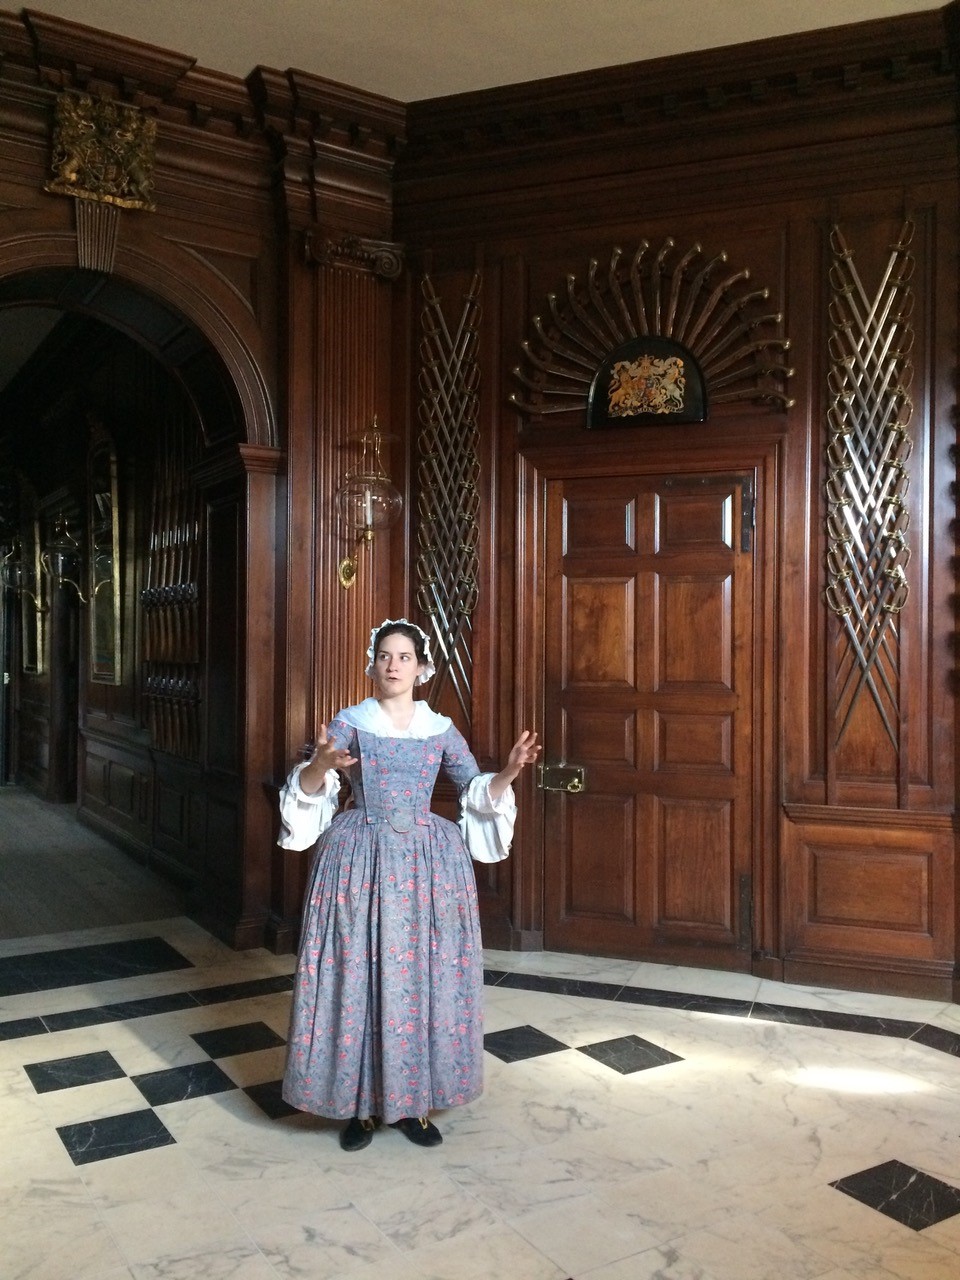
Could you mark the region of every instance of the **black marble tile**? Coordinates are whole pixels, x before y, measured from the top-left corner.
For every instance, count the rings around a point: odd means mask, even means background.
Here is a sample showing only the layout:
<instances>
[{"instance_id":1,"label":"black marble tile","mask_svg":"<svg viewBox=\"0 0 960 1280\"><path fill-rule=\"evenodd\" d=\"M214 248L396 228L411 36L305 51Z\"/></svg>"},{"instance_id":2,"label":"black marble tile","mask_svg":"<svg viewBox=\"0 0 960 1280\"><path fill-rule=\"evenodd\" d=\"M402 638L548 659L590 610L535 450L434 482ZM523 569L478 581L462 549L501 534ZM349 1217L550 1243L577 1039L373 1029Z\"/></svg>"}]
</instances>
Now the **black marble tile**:
<instances>
[{"instance_id":1,"label":"black marble tile","mask_svg":"<svg viewBox=\"0 0 960 1280\"><path fill-rule=\"evenodd\" d=\"M271 1119L278 1119L293 1114L297 1114L298 1109L285 1102L281 1095L282 1080L278 1080L245 1087L242 1091Z\"/></svg>"},{"instance_id":2,"label":"black marble tile","mask_svg":"<svg viewBox=\"0 0 960 1280\"><path fill-rule=\"evenodd\" d=\"M214 987L199 989L192 992L193 997L200 1005L207 1005L271 994L291 991L293 987L293 974L288 975L278 975L232 984L225 984Z\"/></svg>"},{"instance_id":3,"label":"black marble tile","mask_svg":"<svg viewBox=\"0 0 960 1280\"><path fill-rule=\"evenodd\" d=\"M50 1032L108 1023L112 1023L200 1007L190 992L184 993L174 993L76 1010L69 1010L43 1016L43 1021Z\"/></svg>"},{"instance_id":4,"label":"black marble tile","mask_svg":"<svg viewBox=\"0 0 960 1280\"><path fill-rule=\"evenodd\" d=\"M193 967L192 963L161 938L154 937L71 948L0 958L0 996L46 990Z\"/></svg>"},{"instance_id":5,"label":"black marble tile","mask_svg":"<svg viewBox=\"0 0 960 1280\"><path fill-rule=\"evenodd\" d=\"M891 1160L872 1168L840 1179L830 1185L859 1201L917 1232L960 1213L960 1189L896 1160Z\"/></svg>"},{"instance_id":6,"label":"black marble tile","mask_svg":"<svg viewBox=\"0 0 960 1280\"><path fill-rule=\"evenodd\" d=\"M176 1067L168 1068L132 1077L134 1083L151 1105L155 1106L236 1089L236 1085L212 1060Z\"/></svg>"},{"instance_id":7,"label":"black marble tile","mask_svg":"<svg viewBox=\"0 0 960 1280\"><path fill-rule=\"evenodd\" d=\"M751 1014L752 1002L746 1000L722 997L625 986L614 999L619 1002L646 1005L677 1010L718 1014L746 1018Z\"/></svg>"},{"instance_id":8,"label":"black marble tile","mask_svg":"<svg viewBox=\"0 0 960 1280\"><path fill-rule=\"evenodd\" d=\"M125 1078L126 1074L110 1053L105 1050L91 1053L24 1065L24 1069L38 1094L116 1079Z\"/></svg>"},{"instance_id":9,"label":"black marble tile","mask_svg":"<svg viewBox=\"0 0 960 1280\"><path fill-rule=\"evenodd\" d=\"M94 1120L59 1126L57 1131L74 1163L80 1165L175 1144L175 1140L152 1109L145 1110Z\"/></svg>"},{"instance_id":10,"label":"black marble tile","mask_svg":"<svg viewBox=\"0 0 960 1280\"><path fill-rule=\"evenodd\" d=\"M63 1011L42 1016L43 1023L49 1032L54 1032L73 1029L119 1021L120 1019L108 1013L105 1007L99 1006Z\"/></svg>"},{"instance_id":11,"label":"black marble tile","mask_svg":"<svg viewBox=\"0 0 960 1280\"><path fill-rule=\"evenodd\" d=\"M525 1025L489 1033L484 1036L484 1045L485 1049L504 1062L515 1062L568 1049L569 1046L529 1025Z\"/></svg>"},{"instance_id":12,"label":"black marble tile","mask_svg":"<svg viewBox=\"0 0 960 1280\"><path fill-rule=\"evenodd\" d=\"M653 1043L631 1034L606 1041L579 1047L579 1051L622 1074L628 1074L684 1060L681 1057Z\"/></svg>"},{"instance_id":13,"label":"black marble tile","mask_svg":"<svg viewBox=\"0 0 960 1280\"><path fill-rule=\"evenodd\" d=\"M622 989L622 984L614 984L566 977L515 973L507 973L498 984L500 987L600 999L615 1000Z\"/></svg>"},{"instance_id":14,"label":"black marble tile","mask_svg":"<svg viewBox=\"0 0 960 1280\"><path fill-rule=\"evenodd\" d=\"M46 1033L46 1028L41 1018L37 1017L28 1017L0 1023L0 1041L19 1039Z\"/></svg>"},{"instance_id":15,"label":"black marble tile","mask_svg":"<svg viewBox=\"0 0 960 1280\"><path fill-rule=\"evenodd\" d=\"M956 1057L960 1057L960 1034L952 1031L928 1024L921 1027L910 1039L915 1042L949 1054Z\"/></svg>"},{"instance_id":16,"label":"black marble tile","mask_svg":"<svg viewBox=\"0 0 960 1280\"><path fill-rule=\"evenodd\" d=\"M263 1022L254 1022L192 1034L191 1038L214 1059L275 1047L285 1044L284 1039Z\"/></svg>"},{"instance_id":17,"label":"black marble tile","mask_svg":"<svg viewBox=\"0 0 960 1280\"><path fill-rule=\"evenodd\" d=\"M486 968L484 970L484 984L492 986L497 985L506 974L507 971L503 971Z\"/></svg>"},{"instance_id":18,"label":"black marble tile","mask_svg":"<svg viewBox=\"0 0 960 1280\"><path fill-rule=\"evenodd\" d=\"M921 1024L896 1019L854 1014L832 1010L815 1010L785 1005L766 1004L758 1002L753 1005L751 1017L758 1019L811 1027L901 1038L910 1038L921 1029Z\"/></svg>"}]
</instances>

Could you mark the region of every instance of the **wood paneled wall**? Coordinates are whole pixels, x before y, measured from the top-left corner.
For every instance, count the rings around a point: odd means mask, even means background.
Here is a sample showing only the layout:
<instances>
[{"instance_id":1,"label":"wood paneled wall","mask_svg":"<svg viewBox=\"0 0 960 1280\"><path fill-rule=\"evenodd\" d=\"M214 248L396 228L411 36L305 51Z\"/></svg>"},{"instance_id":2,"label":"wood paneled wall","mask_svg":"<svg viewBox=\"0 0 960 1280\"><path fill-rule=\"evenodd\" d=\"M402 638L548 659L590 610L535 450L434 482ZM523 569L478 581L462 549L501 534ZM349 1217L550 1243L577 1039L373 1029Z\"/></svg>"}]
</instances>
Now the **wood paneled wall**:
<instances>
[{"instance_id":1,"label":"wood paneled wall","mask_svg":"<svg viewBox=\"0 0 960 1280\"><path fill-rule=\"evenodd\" d=\"M766 480L758 495L758 576L776 626L756 659L765 705L755 796L759 837L753 872L753 971L789 979L949 994L956 970L954 617L950 581L956 343L957 128L953 37L956 9L943 11L413 105L396 194L399 233L412 252L428 255L432 281L447 290L477 261L484 276L483 427L498 452L482 483L499 538L486 563L509 566L496 591L482 595L474 622L478 635L495 634L510 618L518 630L513 671L501 670L500 750L515 725L539 717L537 668L548 645L535 603L546 587L539 550L545 477L580 465L586 453L609 475L641 467L665 473L766 454ZM766 286L790 344L789 409L746 403L715 406L703 427L635 427L585 433L583 407L551 415L519 412L508 402L537 313L550 325L549 294L563 300L572 274L584 299L592 259L602 284L614 246L629 259L642 239L656 252L670 237L678 254L698 243L707 259L724 250L729 272L749 269L750 287ZM913 222L909 297L887 307L887 350L901 341L888 317L909 310L908 488L908 601L890 621L878 668L866 650L844 656L843 621L827 607L830 404L837 287L834 228L839 228L863 281L865 310L890 277L889 258L906 222ZM526 778L518 857L496 873L499 902L519 945L539 945L552 852L543 848L543 801ZM860 701L841 734L842 698L854 688ZM891 695L898 705L891 730L876 710Z\"/></svg>"},{"instance_id":2,"label":"wood paneled wall","mask_svg":"<svg viewBox=\"0 0 960 1280\"><path fill-rule=\"evenodd\" d=\"M749 476L757 499L752 588L764 622L753 639L753 857L738 931L750 944L730 962L772 976L948 995L957 969L954 545L958 6L927 13L406 106L297 72L258 67L245 82L193 66L191 60L31 12L0 14L0 301L82 305L163 358L151 306L183 323L173 361L192 393L204 447L193 472L208 528L204 616L222 639L204 678L215 714L199 772L158 760L149 780L122 721L130 708L84 705L86 721L111 720L81 769L87 793L122 836L200 869L200 911L237 944L294 945L307 857L275 849L275 786L322 720L366 692L361 660L372 620L418 612L418 492L425 280L445 317L455 318L478 280L477 600L470 616L469 706L442 692L442 708L467 727L482 763L496 765L522 725L542 726L550 636L543 610L548 486L588 458L599 476L678 477L696 471ZM601 287L615 247L628 259L644 239L658 252L695 247L766 289L791 372L783 399L714 404L704 424L585 429L582 404L553 415L510 402L534 323L574 275L583 290L595 259ZM894 620L882 658L895 724L884 724L868 686L841 732L852 647L842 617L829 609L831 369L835 364L836 227L849 247L869 300L881 286L892 242L913 223L907 487L908 599ZM132 103L158 119L155 213L121 210L103 289L88 300L71 291L84 237L70 199L46 193L50 118L58 92L80 89ZM502 945L538 946L550 934L544 801L532 775L524 777L515 858L481 875L487 937ZM335 570L351 541L333 515L333 496L374 413L389 434L388 466L407 500L403 525L361 551L357 585L344 591ZM52 720L47 700L19 699L37 745L30 756L41 779Z\"/></svg>"}]
</instances>

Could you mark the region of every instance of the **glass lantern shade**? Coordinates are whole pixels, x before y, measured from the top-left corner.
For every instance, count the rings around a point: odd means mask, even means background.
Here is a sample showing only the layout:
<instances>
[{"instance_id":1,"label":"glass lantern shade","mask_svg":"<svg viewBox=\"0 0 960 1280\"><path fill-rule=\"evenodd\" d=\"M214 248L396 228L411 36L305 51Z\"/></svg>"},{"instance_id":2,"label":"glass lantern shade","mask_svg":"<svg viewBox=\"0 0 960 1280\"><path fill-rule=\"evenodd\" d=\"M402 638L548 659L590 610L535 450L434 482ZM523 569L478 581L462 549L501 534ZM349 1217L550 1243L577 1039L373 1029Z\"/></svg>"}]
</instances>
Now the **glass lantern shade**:
<instances>
[{"instance_id":1,"label":"glass lantern shade","mask_svg":"<svg viewBox=\"0 0 960 1280\"><path fill-rule=\"evenodd\" d=\"M4 588L17 592L25 586L26 573L22 559L19 544L4 556L0 565L0 584Z\"/></svg>"},{"instance_id":2,"label":"glass lantern shade","mask_svg":"<svg viewBox=\"0 0 960 1280\"><path fill-rule=\"evenodd\" d=\"M360 534L386 529L396 522L402 510L402 497L395 487L383 476L357 474L347 477L337 492L336 501L339 514L345 525Z\"/></svg>"}]
</instances>

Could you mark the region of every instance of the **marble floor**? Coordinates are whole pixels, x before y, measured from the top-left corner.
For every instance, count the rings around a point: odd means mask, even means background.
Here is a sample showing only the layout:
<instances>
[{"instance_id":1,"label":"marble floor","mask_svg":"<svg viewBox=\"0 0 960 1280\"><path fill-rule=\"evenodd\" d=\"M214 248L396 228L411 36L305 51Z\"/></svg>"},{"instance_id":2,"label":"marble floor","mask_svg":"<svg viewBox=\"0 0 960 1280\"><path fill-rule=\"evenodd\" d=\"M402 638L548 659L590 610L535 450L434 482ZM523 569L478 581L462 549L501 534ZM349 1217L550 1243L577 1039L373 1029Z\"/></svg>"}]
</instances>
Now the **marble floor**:
<instances>
[{"instance_id":1,"label":"marble floor","mask_svg":"<svg viewBox=\"0 0 960 1280\"><path fill-rule=\"evenodd\" d=\"M340 1151L336 1126L290 1111L279 1096L293 958L260 951L234 953L182 916L0 941L0 1275L6 1280L467 1280L951 1280L960 1275L960 1008L936 1002L789 987L745 976L547 953L487 953L485 1093L479 1102L436 1117L445 1143L424 1151L387 1128L358 1154Z\"/></svg>"}]
</instances>

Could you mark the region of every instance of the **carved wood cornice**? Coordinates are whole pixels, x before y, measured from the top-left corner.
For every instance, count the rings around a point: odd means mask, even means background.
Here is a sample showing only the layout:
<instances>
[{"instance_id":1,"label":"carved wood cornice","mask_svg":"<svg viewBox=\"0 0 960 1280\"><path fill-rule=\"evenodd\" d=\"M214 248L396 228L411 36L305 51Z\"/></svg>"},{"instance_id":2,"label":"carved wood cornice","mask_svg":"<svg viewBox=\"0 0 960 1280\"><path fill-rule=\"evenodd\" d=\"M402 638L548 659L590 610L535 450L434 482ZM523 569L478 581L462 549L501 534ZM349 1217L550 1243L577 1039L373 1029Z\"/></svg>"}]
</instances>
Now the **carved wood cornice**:
<instances>
[{"instance_id":1,"label":"carved wood cornice","mask_svg":"<svg viewBox=\"0 0 960 1280\"><path fill-rule=\"evenodd\" d=\"M31 10L24 10L24 21L33 38L38 68L45 82L59 88L75 88L102 94L101 86L111 86L116 96L145 105L145 99L160 101L166 98L195 63L196 59Z\"/></svg>"},{"instance_id":2,"label":"carved wood cornice","mask_svg":"<svg viewBox=\"0 0 960 1280\"><path fill-rule=\"evenodd\" d=\"M19 95L45 108L51 96L66 89L88 92L93 96L123 101L151 112L164 122L185 126L227 139L251 136L257 129L256 115L243 79L195 66L192 58L28 9L20 15L0 11L0 77L6 94L8 86L20 85Z\"/></svg>"},{"instance_id":3,"label":"carved wood cornice","mask_svg":"<svg viewBox=\"0 0 960 1280\"><path fill-rule=\"evenodd\" d=\"M281 138L309 138L317 150L331 148L364 157L367 163L389 169L406 139L406 109L402 103L296 70L282 72L259 66L247 79L248 88L265 124Z\"/></svg>"},{"instance_id":4,"label":"carved wood cornice","mask_svg":"<svg viewBox=\"0 0 960 1280\"><path fill-rule=\"evenodd\" d=\"M355 233L375 234L389 230L391 222L393 168L406 139L406 108L398 102L291 69L285 73L259 66L247 79L248 88L264 128L272 142L276 158L278 183L290 222L306 226L319 220Z\"/></svg>"},{"instance_id":5,"label":"carved wood cornice","mask_svg":"<svg viewBox=\"0 0 960 1280\"><path fill-rule=\"evenodd\" d=\"M687 131L724 133L802 116L835 115L841 110L888 108L906 121L931 93L947 99L953 89L955 66L950 28L956 17L952 3L946 9L665 58L411 104L408 108L410 144L400 164L403 178L458 167L458 157L465 168L553 151L630 145L662 136L682 145Z\"/></svg>"}]
</instances>

